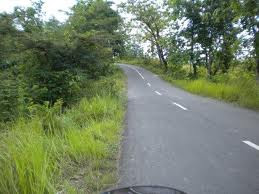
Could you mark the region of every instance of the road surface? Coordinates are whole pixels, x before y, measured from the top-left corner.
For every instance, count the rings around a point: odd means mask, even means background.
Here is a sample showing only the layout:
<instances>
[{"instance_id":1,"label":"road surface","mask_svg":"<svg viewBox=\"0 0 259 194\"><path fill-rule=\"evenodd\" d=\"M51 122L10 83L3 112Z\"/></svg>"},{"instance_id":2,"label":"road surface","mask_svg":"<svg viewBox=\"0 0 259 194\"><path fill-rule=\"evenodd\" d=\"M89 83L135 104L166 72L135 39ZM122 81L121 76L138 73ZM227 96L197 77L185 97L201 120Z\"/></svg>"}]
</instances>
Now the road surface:
<instances>
[{"instance_id":1,"label":"road surface","mask_svg":"<svg viewBox=\"0 0 259 194\"><path fill-rule=\"evenodd\" d=\"M156 75L142 68L130 65L120 64L121 67L125 72L128 78L128 109L126 117L126 129L124 134L120 164L120 178L119 185L123 186L148 184L170 186L184 191L190 194L259 194L259 113L238 107L208 98L197 96L176 88L162 80Z\"/></svg>"}]
</instances>

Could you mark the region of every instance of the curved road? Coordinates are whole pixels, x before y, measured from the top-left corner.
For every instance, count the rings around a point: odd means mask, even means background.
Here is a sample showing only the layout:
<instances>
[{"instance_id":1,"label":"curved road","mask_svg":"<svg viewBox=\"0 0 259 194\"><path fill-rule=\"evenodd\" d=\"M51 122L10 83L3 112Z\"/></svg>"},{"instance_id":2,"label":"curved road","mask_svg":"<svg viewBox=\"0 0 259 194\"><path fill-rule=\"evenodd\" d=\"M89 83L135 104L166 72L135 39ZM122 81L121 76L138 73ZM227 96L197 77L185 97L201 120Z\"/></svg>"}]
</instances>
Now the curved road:
<instances>
[{"instance_id":1,"label":"curved road","mask_svg":"<svg viewBox=\"0 0 259 194\"><path fill-rule=\"evenodd\" d=\"M119 64L128 77L128 107L126 123L120 163L120 186L151 184L169 186L182 190L190 194L255 194L259 192L259 113L207 98L194 95L174 87L163 81L157 76L150 72L142 68L130 65Z\"/></svg>"}]
</instances>

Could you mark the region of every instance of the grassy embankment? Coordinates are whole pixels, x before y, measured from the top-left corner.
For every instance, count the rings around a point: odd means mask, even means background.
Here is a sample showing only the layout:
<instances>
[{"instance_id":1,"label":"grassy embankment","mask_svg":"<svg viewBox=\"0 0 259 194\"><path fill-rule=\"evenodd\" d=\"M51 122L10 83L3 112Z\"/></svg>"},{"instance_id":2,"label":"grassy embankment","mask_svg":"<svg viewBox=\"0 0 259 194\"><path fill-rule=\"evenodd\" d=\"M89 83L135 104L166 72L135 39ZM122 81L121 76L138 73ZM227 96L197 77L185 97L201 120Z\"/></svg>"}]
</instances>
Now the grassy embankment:
<instances>
[{"instance_id":1,"label":"grassy embankment","mask_svg":"<svg viewBox=\"0 0 259 194\"><path fill-rule=\"evenodd\" d=\"M160 77L176 86L177 86L195 94L210 97L240 105L240 106L256 110L259 110L259 87L254 78L254 76L245 71L240 68L236 68L232 70L227 74L223 74L215 76L214 78L210 80L206 78L206 71L204 68L200 68L199 73L199 79L189 79L187 75L189 70L183 68L177 72L173 75L169 73L165 73L161 68L156 61L147 60L132 59L134 60L121 60L120 63L126 63L141 66L159 75Z\"/></svg>"},{"instance_id":2,"label":"grassy embankment","mask_svg":"<svg viewBox=\"0 0 259 194\"><path fill-rule=\"evenodd\" d=\"M31 115L27 118L20 118L16 121L10 124L1 124L0 139L0 193L16 193L23 194L33 193L37 194L46 193L96 193L114 184L117 178L117 160L120 140L125 108L125 82L123 73L116 69L116 73L103 79L86 84L87 90L81 92L85 94L78 103L62 111L61 102L57 102L53 107L35 105L31 107Z\"/></svg>"}]
</instances>

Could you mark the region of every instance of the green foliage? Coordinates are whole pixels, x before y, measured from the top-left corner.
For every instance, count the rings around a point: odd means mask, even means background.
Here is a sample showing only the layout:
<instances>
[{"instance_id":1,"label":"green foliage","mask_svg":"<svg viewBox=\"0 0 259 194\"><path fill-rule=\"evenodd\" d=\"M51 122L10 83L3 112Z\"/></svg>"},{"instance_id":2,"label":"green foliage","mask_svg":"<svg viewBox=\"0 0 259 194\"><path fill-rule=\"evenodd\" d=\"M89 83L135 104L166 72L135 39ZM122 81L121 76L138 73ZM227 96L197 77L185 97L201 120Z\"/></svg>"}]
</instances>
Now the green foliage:
<instances>
[{"instance_id":1,"label":"green foliage","mask_svg":"<svg viewBox=\"0 0 259 194\"><path fill-rule=\"evenodd\" d=\"M24 114L28 112L27 107L31 104L43 104L47 101L51 106L60 99L62 98L64 107L75 102L77 94L80 90L80 82L82 71L86 79L98 79L102 76L105 76L112 72L113 57L122 43L121 38L117 31L121 20L117 12L111 9L111 3L101 0L93 1L78 1L73 8L68 20L63 24L53 18L48 21L43 21L42 1L35 2L32 7L24 8L16 7L13 13L0 13L0 69L4 71L0 75L1 84L0 103L0 122L14 119L18 114Z\"/></svg>"},{"instance_id":2,"label":"green foliage","mask_svg":"<svg viewBox=\"0 0 259 194\"><path fill-rule=\"evenodd\" d=\"M165 49L167 45L167 40L161 35L166 32L165 31L168 24L169 24L169 20L167 16L167 12L158 4L154 1L150 0L151 1L143 0L128 0L127 2L122 4L121 7L123 7L128 13L133 15L133 19L137 25L136 27L140 29L142 29L144 35L142 35L144 40L148 40L151 44L151 50L154 50L153 46L154 47L156 48L156 52L161 64L166 71L168 67Z\"/></svg>"},{"instance_id":3,"label":"green foliage","mask_svg":"<svg viewBox=\"0 0 259 194\"><path fill-rule=\"evenodd\" d=\"M117 12L111 9L110 5L108 2L101 0L97 0L86 3L84 1L80 1L72 8L73 14L68 20L68 24L66 32L70 35L70 39L74 39L73 43L75 50L76 58L81 59L76 63L80 66L84 65L83 66L87 68L92 72L101 74L106 68L107 70L107 65L111 63L112 56L116 54L118 48L121 43L121 38L117 31L118 30L121 19Z\"/></svg>"},{"instance_id":4,"label":"green foliage","mask_svg":"<svg viewBox=\"0 0 259 194\"><path fill-rule=\"evenodd\" d=\"M122 60L118 62L125 63L134 64L146 68L151 71L161 76L165 80L175 85L188 91L193 93L218 99L236 104L245 107L252 109L259 110L259 88L258 84L255 79L256 75L250 71L246 69L248 65L252 61L245 61L234 68L228 73L222 74L218 74L210 79L207 78L207 69L203 67L199 68L197 74L201 78L197 79L194 79L188 76L189 66L180 66L179 70L178 67L169 66L169 70L166 74L159 66L157 60L150 60L138 59L136 58L132 60ZM170 71L171 67L173 69Z\"/></svg>"},{"instance_id":5,"label":"green foliage","mask_svg":"<svg viewBox=\"0 0 259 194\"><path fill-rule=\"evenodd\" d=\"M2 71L4 72L0 73L0 80L2 80L0 83L0 108L1 108L0 115L0 120L5 121L11 120L15 118L16 115L17 117L18 111L19 102L18 97L19 99L18 92L19 90L15 78L12 73L7 71Z\"/></svg>"},{"instance_id":6,"label":"green foliage","mask_svg":"<svg viewBox=\"0 0 259 194\"><path fill-rule=\"evenodd\" d=\"M52 193L63 192L67 193L74 192L95 193L114 183L116 179L114 172L116 168L116 162L124 111L124 94L125 88L123 74L117 70L115 74L95 82L103 92L101 96L96 96L95 92L88 98L82 98L79 103L68 109L62 111L62 102L58 101L54 106L44 105L32 105L30 108L30 118L24 118L21 117L9 127L10 129L0 134L0 150L1 154L0 161L0 190L4 193ZM116 96L110 95L110 90L107 86L106 82L114 82L117 86Z\"/></svg>"},{"instance_id":7,"label":"green foliage","mask_svg":"<svg viewBox=\"0 0 259 194\"><path fill-rule=\"evenodd\" d=\"M240 27L235 24L238 13L232 9L232 5L231 1L214 1L208 0L204 1L196 0L190 1L173 1L170 3L174 20L178 19L185 20L189 23L186 28L182 28L182 30L178 31L177 35L186 38L184 42L186 47L181 48L182 52L185 50L189 53L189 58L190 62L193 67L193 73L195 78L197 75L197 65L203 65L207 68L209 76L215 75L218 71L227 72L230 66L235 54L239 48L240 43L237 39L237 35L239 31ZM177 49L175 44L173 49ZM216 64L213 70L213 64ZM181 38L178 42L182 42Z\"/></svg>"},{"instance_id":8,"label":"green foliage","mask_svg":"<svg viewBox=\"0 0 259 194\"><path fill-rule=\"evenodd\" d=\"M193 93L205 96L211 97L229 102L235 103L245 107L258 110L259 108L259 87L258 87L253 79L249 78L241 77L243 78L238 78L237 80L224 83L222 82L212 82L208 80L200 79L192 81L184 80L175 80L168 78L165 79L167 80L178 86L183 88L184 89Z\"/></svg>"},{"instance_id":9,"label":"green foliage","mask_svg":"<svg viewBox=\"0 0 259 194\"><path fill-rule=\"evenodd\" d=\"M116 182L116 165L120 136L120 132L124 111L124 81L122 72L112 65L114 55L119 52L118 48L124 46L118 30L121 20L117 12L113 11L109 2L102 0L94 0L92 1L78 1L72 9L67 22L61 23L54 18L47 21L43 21L42 1L35 2L32 7L25 8L17 7L12 14L0 13L0 130L0 193L79 193L95 193Z\"/></svg>"},{"instance_id":10,"label":"green foliage","mask_svg":"<svg viewBox=\"0 0 259 194\"><path fill-rule=\"evenodd\" d=\"M254 0L247 0L243 1L239 0L230 1L220 0L216 1L212 0L172 0L164 1L163 10L156 1L148 0L135 0L126 2L126 11L130 12L138 23L137 27L144 32L140 36L144 34L144 40L149 42L149 49L145 56L132 55L132 48L125 50L129 53L121 60L123 61L142 66L160 75L165 79L191 92L220 99L227 101L236 103L249 108L258 109L258 84L256 80L256 74L258 80L259 70L259 63L257 51L258 22L256 18L258 9ZM162 61L161 55L164 51L166 64L165 72L157 64ZM153 46L155 43L158 47L154 50ZM156 59L154 53L159 54ZM162 53L159 46L162 46ZM134 25L132 29L136 28Z\"/></svg>"},{"instance_id":11,"label":"green foliage","mask_svg":"<svg viewBox=\"0 0 259 194\"><path fill-rule=\"evenodd\" d=\"M232 67L237 59L239 60L248 59L254 57L256 66L257 76L259 70L257 46L256 42L258 33L258 21L256 21L256 12L257 10L256 1L252 0L240 1L239 0L231 1L217 0L219 1L207 0L182 0L184 1L172 0L165 1L162 5L152 0L132 0L122 5L128 13L132 14L136 25L131 27L135 31L140 32L135 34L141 36L144 41L149 43L149 49L147 54L154 59L156 53L161 63L164 63L165 69L176 76L180 77L174 69L178 72L185 64L190 64L191 68L189 73L189 77L198 78L198 69L200 66L207 68L208 77L212 78L215 74L227 73ZM128 53L132 53L129 48ZM166 68L170 66L174 68Z\"/></svg>"}]
</instances>

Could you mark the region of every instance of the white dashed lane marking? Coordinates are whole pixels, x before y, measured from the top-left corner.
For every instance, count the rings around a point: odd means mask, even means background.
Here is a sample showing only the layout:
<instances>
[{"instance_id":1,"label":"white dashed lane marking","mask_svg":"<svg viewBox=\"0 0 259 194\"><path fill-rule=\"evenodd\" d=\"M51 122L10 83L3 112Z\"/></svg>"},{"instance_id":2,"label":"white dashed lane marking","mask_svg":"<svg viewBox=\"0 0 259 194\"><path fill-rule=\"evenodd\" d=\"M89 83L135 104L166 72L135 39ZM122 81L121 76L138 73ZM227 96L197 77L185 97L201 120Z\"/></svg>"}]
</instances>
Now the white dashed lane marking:
<instances>
[{"instance_id":1,"label":"white dashed lane marking","mask_svg":"<svg viewBox=\"0 0 259 194\"><path fill-rule=\"evenodd\" d=\"M144 81L144 76L135 68L128 66L130 68L136 71L140 76Z\"/></svg>"},{"instance_id":2,"label":"white dashed lane marking","mask_svg":"<svg viewBox=\"0 0 259 194\"><path fill-rule=\"evenodd\" d=\"M155 92L155 93L161 96L162 94L160 92L156 91Z\"/></svg>"},{"instance_id":3,"label":"white dashed lane marking","mask_svg":"<svg viewBox=\"0 0 259 194\"><path fill-rule=\"evenodd\" d=\"M173 102L173 104L186 111L189 110L187 108L175 102Z\"/></svg>"},{"instance_id":4,"label":"white dashed lane marking","mask_svg":"<svg viewBox=\"0 0 259 194\"><path fill-rule=\"evenodd\" d=\"M136 69L135 68L136 71L140 76L143 80L145 79L141 73Z\"/></svg>"},{"instance_id":5,"label":"white dashed lane marking","mask_svg":"<svg viewBox=\"0 0 259 194\"><path fill-rule=\"evenodd\" d=\"M259 146L249 141L243 141L243 143L244 143L255 149L259 151Z\"/></svg>"}]
</instances>

